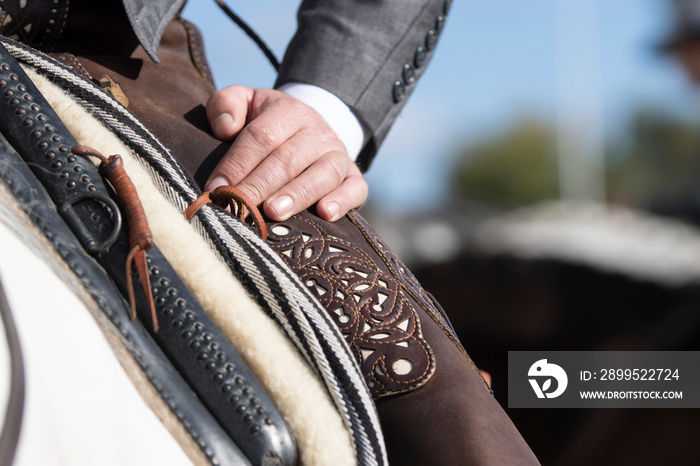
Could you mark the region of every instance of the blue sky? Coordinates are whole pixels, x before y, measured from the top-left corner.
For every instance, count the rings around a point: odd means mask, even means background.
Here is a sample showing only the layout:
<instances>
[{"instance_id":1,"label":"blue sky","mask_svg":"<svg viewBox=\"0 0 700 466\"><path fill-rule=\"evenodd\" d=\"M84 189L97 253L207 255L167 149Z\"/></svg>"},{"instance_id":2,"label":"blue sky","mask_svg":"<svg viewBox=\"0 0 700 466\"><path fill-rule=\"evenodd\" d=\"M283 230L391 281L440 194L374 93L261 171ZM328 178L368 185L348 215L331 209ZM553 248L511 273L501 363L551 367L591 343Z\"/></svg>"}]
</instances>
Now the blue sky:
<instances>
[{"instance_id":1,"label":"blue sky","mask_svg":"<svg viewBox=\"0 0 700 466\"><path fill-rule=\"evenodd\" d=\"M679 68L671 61L654 52L653 47L669 27L668 0L454 0L440 43L431 64L385 142L368 175L371 202L388 212L400 213L412 208L424 208L443 200L445 175L456 148L500 129L524 115L535 115L554 124L563 119L584 121L599 138L622 129L630 111L640 105L663 107L675 112L700 112L700 101ZM272 86L275 76L274 71L257 47L220 11L213 0L191 0L183 14L202 28L217 86L240 83L258 87ZM260 34L280 58L295 29L295 12L299 2L276 0L240 1L228 0L228 4Z\"/></svg>"}]
</instances>

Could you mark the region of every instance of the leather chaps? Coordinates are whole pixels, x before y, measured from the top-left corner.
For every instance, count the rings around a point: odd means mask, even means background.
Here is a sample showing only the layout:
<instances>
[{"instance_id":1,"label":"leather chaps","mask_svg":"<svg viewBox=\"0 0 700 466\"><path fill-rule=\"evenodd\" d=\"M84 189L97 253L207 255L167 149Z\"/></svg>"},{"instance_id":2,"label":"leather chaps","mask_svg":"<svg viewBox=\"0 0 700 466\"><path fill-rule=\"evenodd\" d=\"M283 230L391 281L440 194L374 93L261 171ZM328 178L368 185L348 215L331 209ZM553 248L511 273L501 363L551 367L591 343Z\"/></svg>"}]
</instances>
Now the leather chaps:
<instances>
[{"instance_id":1,"label":"leather chaps","mask_svg":"<svg viewBox=\"0 0 700 466\"><path fill-rule=\"evenodd\" d=\"M268 244L289 269L293 270L314 298L319 301L344 338L376 405L390 464L539 464L508 417L492 396L490 389L457 337L445 312L356 211L333 223L325 222L310 209L283 222L267 222L269 233ZM213 138L206 118L204 104L215 89L198 32L194 26L177 17L167 28L158 52L160 63L156 64L129 37L103 40L111 43L98 56L95 41L86 47L83 34L64 33L61 44L51 56L70 69L101 86L118 100L154 134L201 186L229 145Z\"/></svg>"}]
</instances>

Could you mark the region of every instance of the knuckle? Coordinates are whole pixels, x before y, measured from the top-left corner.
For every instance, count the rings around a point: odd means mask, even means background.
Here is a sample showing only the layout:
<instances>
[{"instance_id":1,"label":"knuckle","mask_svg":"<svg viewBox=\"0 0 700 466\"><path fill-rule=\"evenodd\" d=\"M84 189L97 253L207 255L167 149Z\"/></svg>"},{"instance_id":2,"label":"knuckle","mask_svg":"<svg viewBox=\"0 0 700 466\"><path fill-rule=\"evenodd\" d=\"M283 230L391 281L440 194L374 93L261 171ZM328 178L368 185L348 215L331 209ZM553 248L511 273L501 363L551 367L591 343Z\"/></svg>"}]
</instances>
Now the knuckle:
<instances>
[{"instance_id":1,"label":"knuckle","mask_svg":"<svg viewBox=\"0 0 700 466\"><path fill-rule=\"evenodd\" d=\"M367 197L369 193L369 187L367 183L363 177L359 176L356 181L356 187L355 187L358 199L364 201Z\"/></svg>"},{"instance_id":2,"label":"knuckle","mask_svg":"<svg viewBox=\"0 0 700 466\"><path fill-rule=\"evenodd\" d=\"M284 104L288 106L288 110L294 112L295 114L305 116L310 114L315 111L311 107L299 100L295 98L286 98Z\"/></svg>"},{"instance_id":3,"label":"knuckle","mask_svg":"<svg viewBox=\"0 0 700 466\"><path fill-rule=\"evenodd\" d=\"M340 185L347 175L347 157L340 153L335 153L324 158L323 163L321 168L324 176L335 186Z\"/></svg>"},{"instance_id":4,"label":"knuckle","mask_svg":"<svg viewBox=\"0 0 700 466\"><path fill-rule=\"evenodd\" d=\"M320 138L325 141L335 141L335 140L339 141L337 134L327 124L322 124L321 127L318 132Z\"/></svg>"},{"instance_id":5,"label":"knuckle","mask_svg":"<svg viewBox=\"0 0 700 466\"><path fill-rule=\"evenodd\" d=\"M220 163L217 171L223 173L229 181L230 180L233 184L237 180L241 179L246 173L245 167L237 158L233 157L225 157Z\"/></svg>"},{"instance_id":6,"label":"knuckle","mask_svg":"<svg viewBox=\"0 0 700 466\"><path fill-rule=\"evenodd\" d=\"M257 204L261 203L265 199L266 195L265 183L258 180L250 180L238 186L241 189L248 194L251 199Z\"/></svg>"},{"instance_id":7,"label":"knuckle","mask_svg":"<svg viewBox=\"0 0 700 466\"><path fill-rule=\"evenodd\" d=\"M271 148L275 146L279 137L274 127L266 124L250 124L247 129L250 136L259 146L266 148Z\"/></svg>"},{"instance_id":8,"label":"knuckle","mask_svg":"<svg viewBox=\"0 0 700 466\"><path fill-rule=\"evenodd\" d=\"M275 151L272 155L275 160L277 166L279 166L282 172L286 173L291 176L297 174L302 163L303 158L301 154L296 148L285 146Z\"/></svg>"},{"instance_id":9,"label":"knuckle","mask_svg":"<svg viewBox=\"0 0 700 466\"><path fill-rule=\"evenodd\" d=\"M314 199L315 192L312 185L308 183L298 183L291 189L290 196L295 200L295 204L300 204L307 205L311 203Z\"/></svg>"}]
</instances>

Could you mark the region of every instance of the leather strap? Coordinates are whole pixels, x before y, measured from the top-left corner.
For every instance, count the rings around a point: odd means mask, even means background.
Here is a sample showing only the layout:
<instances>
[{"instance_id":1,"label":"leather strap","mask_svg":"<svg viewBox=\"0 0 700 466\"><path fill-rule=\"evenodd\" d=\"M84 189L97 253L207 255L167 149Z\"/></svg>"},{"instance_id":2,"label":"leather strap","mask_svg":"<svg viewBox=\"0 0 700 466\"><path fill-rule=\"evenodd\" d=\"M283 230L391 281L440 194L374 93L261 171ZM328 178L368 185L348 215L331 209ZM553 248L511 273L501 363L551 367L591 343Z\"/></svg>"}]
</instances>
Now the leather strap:
<instances>
[{"instance_id":1,"label":"leather strap","mask_svg":"<svg viewBox=\"0 0 700 466\"><path fill-rule=\"evenodd\" d=\"M43 235L93 299L117 332L151 384L193 439L197 439L197 443L210 462L222 464L246 464L246 457L197 398L192 390L156 344L139 320L132 321L129 317L128 308L121 294L105 271L79 244L75 236L59 215L49 195L21 158L0 133L0 180L19 207ZM91 368L86 367L86 376L91 376Z\"/></svg>"},{"instance_id":2,"label":"leather strap","mask_svg":"<svg viewBox=\"0 0 700 466\"><path fill-rule=\"evenodd\" d=\"M292 433L274 404L240 356L209 318L157 247L153 246L149 251L146 265L153 287L146 290L136 287L137 313L143 321L150 319L145 293L152 293L156 311L163 324L159 332L150 334L212 415L253 464L274 460L282 464L296 464L296 444ZM70 148L78 144L26 74L6 50L0 46L0 128L46 190L65 222L79 239L85 250L92 254L117 285L123 295L128 294L128 273L124 267L130 249L127 228L121 228L120 212L92 162L72 153Z\"/></svg>"},{"instance_id":3,"label":"leather strap","mask_svg":"<svg viewBox=\"0 0 700 466\"><path fill-rule=\"evenodd\" d=\"M267 226L260 212L252 201L244 193L234 186L220 186L211 191L206 191L192 203L187 208L184 213L186 220L190 221L195 214L205 205L214 204L224 208L228 207L231 213L244 222L249 215L261 238L266 241L268 235Z\"/></svg>"},{"instance_id":4,"label":"leather strap","mask_svg":"<svg viewBox=\"0 0 700 466\"><path fill-rule=\"evenodd\" d=\"M386 464L386 449L375 407L350 352L333 322L326 315L323 309L277 254L247 227L226 212L206 206L197 213L196 228L207 242L215 246L216 252L266 313L279 324L309 363L319 374L350 433L359 464ZM172 23L162 49L171 60L157 66L145 60L138 79L130 84L129 77L117 75L124 90L129 96L136 95L142 104L138 109L133 104L130 112L92 83L40 53L6 39L0 39L17 59L44 75L75 98L77 102L132 149L139 161L147 167L156 187L172 204L183 210L198 197L201 193L180 162L173 154L184 155L190 149L208 154L212 143L217 147L221 144L192 129L193 122L177 117L182 102L182 109L191 108L189 102L199 102L208 88L181 63L183 37L179 22ZM153 91L162 87L162 74L173 71L178 86L168 86L169 92L175 87L182 91L175 94L188 97L165 103ZM92 75L101 75L100 66L92 62L86 67ZM187 134L187 138L160 139L168 134ZM173 153L165 148L164 141L174 146ZM204 125L206 120L196 119ZM81 63L89 61L83 57Z\"/></svg>"},{"instance_id":5,"label":"leather strap","mask_svg":"<svg viewBox=\"0 0 700 466\"><path fill-rule=\"evenodd\" d=\"M59 118L25 73L3 46L0 50L0 130L20 153L37 177L47 189L64 220L72 229L85 249L94 254L101 253L114 243L121 227L121 216L117 205L109 196L96 167L90 161L71 153L71 148L77 146L77 142L61 123Z\"/></svg>"}]
</instances>

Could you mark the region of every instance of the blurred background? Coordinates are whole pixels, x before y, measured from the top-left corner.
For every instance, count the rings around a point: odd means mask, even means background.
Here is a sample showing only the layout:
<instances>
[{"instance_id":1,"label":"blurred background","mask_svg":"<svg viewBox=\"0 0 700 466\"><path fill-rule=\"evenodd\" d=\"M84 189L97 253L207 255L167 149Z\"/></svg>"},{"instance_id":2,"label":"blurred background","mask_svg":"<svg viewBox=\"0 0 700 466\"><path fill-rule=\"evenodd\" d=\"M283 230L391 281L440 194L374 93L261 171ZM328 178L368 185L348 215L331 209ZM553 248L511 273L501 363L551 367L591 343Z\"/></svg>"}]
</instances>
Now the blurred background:
<instances>
[{"instance_id":1,"label":"blurred background","mask_svg":"<svg viewBox=\"0 0 700 466\"><path fill-rule=\"evenodd\" d=\"M673 57L660 51L659 44L674 26L670 0L455 0L434 57L367 174L371 197L362 212L447 310L465 346L480 367L492 373L495 394L544 464L700 464L696 443L700 428L698 410L507 410L507 352L515 350L700 350L700 232L700 101L698 90ZM220 11L213 0L190 0L183 15L202 29L217 87L236 83L269 88L275 81L275 71L257 47ZM296 2L277 0L228 3L268 44L280 59L295 29Z\"/></svg>"},{"instance_id":2,"label":"blurred background","mask_svg":"<svg viewBox=\"0 0 700 466\"><path fill-rule=\"evenodd\" d=\"M659 168L671 176L687 171L689 145L682 133L698 122L700 99L676 63L658 52L657 45L671 26L668 0L539 0L527 3L514 0L462 0L454 2L439 47L408 105L391 132L369 174L372 207L390 215L429 209L457 198L510 207L564 195L581 194L633 203L646 201L652 190L662 190ZM275 72L255 45L221 13L213 0L190 1L184 15L202 28L218 88L237 83L260 87L273 85ZM296 27L295 14L299 2L264 0L256 2L228 2L260 35L280 59ZM587 190L567 178L565 165L573 152L591 164ZM649 130L664 133L665 144L683 145L650 148L638 135Z\"/></svg>"}]
</instances>

